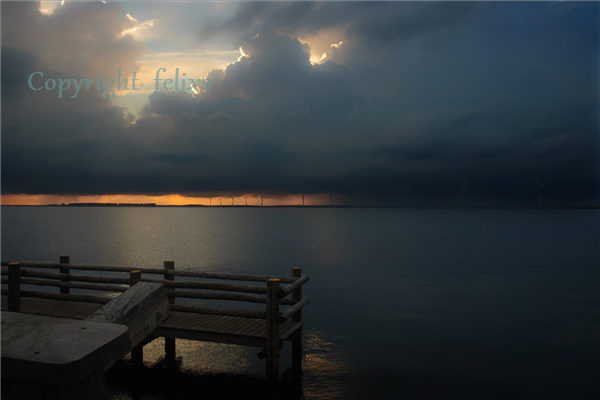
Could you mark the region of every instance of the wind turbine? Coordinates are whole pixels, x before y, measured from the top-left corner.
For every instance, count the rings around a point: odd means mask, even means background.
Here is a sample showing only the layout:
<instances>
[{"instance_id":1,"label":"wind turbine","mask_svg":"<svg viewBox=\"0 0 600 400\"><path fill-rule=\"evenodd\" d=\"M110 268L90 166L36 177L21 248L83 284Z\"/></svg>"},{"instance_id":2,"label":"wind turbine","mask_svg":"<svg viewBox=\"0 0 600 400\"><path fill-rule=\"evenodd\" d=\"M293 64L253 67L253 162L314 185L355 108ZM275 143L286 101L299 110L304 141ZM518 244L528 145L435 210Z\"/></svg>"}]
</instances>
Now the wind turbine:
<instances>
[{"instance_id":1,"label":"wind turbine","mask_svg":"<svg viewBox=\"0 0 600 400\"><path fill-rule=\"evenodd\" d=\"M263 205L263 195L261 195L261 208Z\"/></svg>"},{"instance_id":2,"label":"wind turbine","mask_svg":"<svg viewBox=\"0 0 600 400\"><path fill-rule=\"evenodd\" d=\"M406 206L408 209L409 205L410 194L413 193L412 190L404 186L403 187L410 193L407 193L407 206Z\"/></svg>"},{"instance_id":3,"label":"wind turbine","mask_svg":"<svg viewBox=\"0 0 600 400\"><path fill-rule=\"evenodd\" d=\"M212 206L212 198L213 197L209 198L209 205Z\"/></svg>"},{"instance_id":4,"label":"wind turbine","mask_svg":"<svg viewBox=\"0 0 600 400\"><path fill-rule=\"evenodd\" d=\"M245 206L247 206L247 197L249 196L245 196Z\"/></svg>"},{"instance_id":5,"label":"wind turbine","mask_svg":"<svg viewBox=\"0 0 600 400\"><path fill-rule=\"evenodd\" d=\"M365 187L362 187L363 191L365 194L367 198L367 205L371 204L370 203L370 199L365 189L363 188Z\"/></svg>"},{"instance_id":6,"label":"wind turbine","mask_svg":"<svg viewBox=\"0 0 600 400\"><path fill-rule=\"evenodd\" d=\"M232 208L234 204L234 198L235 197L231 196L232 200L232 206L231 204Z\"/></svg>"},{"instance_id":7,"label":"wind turbine","mask_svg":"<svg viewBox=\"0 0 600 400\"><path fill-rule=\"evenodd\" d=\"M465 181L462 188L461 192L462 196L462 205L464 209L465 206L465 198L464 191L466 184L466 179Z\"/></svg>"},{"instance_id":8,"label":"wind turbine","mask_svg":"<svg viewBox=\"0 0 600 400\"><path fill-rule=\"evenodd\" d=\"M221 196L219 200L220 202L220 206L222 206L222 198Z\"/></svg>"},{"instance_id":9,"label":"wind turbine","mask_svg":"<svg viewBox=\"0 0 600 400\"><path fill-rule=\"evenodd\" d=\"M539 184L538 191L538 207L541 207L541 189L547 190L540 181L538 181L533 175L533 179Z\"/></svg>"}]
</instances>

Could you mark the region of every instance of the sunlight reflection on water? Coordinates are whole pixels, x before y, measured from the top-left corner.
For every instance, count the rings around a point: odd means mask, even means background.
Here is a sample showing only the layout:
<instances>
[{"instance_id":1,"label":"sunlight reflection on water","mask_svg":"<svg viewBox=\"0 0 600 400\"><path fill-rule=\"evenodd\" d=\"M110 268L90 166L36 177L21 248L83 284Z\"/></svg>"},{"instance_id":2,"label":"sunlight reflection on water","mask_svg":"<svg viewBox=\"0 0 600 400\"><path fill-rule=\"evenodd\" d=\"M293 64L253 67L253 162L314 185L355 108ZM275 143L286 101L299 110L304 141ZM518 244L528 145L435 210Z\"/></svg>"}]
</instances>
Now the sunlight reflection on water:
<instances>
[{"instance_id":1,"label":"sunlight reflection on water","mask_svg":"<svg viewBox=\"0 0 600 400\"><path fill-rule=\"evenodd\" d=\"M309 330L303 334L303 362L302 369L304 382L302 386L303 398L308 399L340 399L353 397L348 391L349 387L344 381L343 376L351 372L345 361L348 357L341 347L335 343L330 333L315 327ZM199 377L203 376L222 375L255 377L262 380L266 367L265 360L260 360L256 355L258 348L216 343L200 342L181 339L176 339L176 350L180 369ZM164 362L164 338L158 338L144 347L144 358L145 368L155 368ZM283 380L291 367L291 351L289 342L286 343L280 357L280 366ZM114 400L124 400L132 397L127 391L112 385L110 398ZM189 391L193 392L194 388L190 386ZM129 354L124 360L130 360ZM163 398L159 396L145 398Z\"/></svg>"}]
</instances>

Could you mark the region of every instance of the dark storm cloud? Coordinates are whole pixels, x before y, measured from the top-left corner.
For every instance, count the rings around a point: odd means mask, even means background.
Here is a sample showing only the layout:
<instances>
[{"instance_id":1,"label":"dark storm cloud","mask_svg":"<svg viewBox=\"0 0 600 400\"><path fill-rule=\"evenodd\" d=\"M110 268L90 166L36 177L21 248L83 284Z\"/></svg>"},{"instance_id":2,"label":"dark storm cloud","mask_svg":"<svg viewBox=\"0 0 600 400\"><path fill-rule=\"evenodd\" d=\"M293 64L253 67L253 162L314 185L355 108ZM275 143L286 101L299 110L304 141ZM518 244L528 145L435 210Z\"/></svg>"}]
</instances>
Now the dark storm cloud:
<instances>
[{"instance_id":1,"label":"dark storm cloud","mask_svg":"<svg viewBox=\"0 0 600 400\"><path fill-rule=\"evenodd\" d=\"M198 30L199 38L205 40L222 33L237 32L239 40L247 40L264 30L292 36L304 36L308 34L315 34L322 30L339 27L346 29L348 38L369 45L379 46L406 39L428 32L455 26L473 14L474 10L486 6L481 3L459 2L421 2L405 3L400 7L393 2L294 2L288 3L248 2L241 4L232 17L204 23Z\"/></svg>"},{"instance_id":2,"label":"dark storm cloud","mask_svg":"<svg viewBox=\"0 0 600 400\"><path fill-rule=\"evenodd\" d=\"M30 73L29 71L34 71L39 67L40 63L34 55L9 46L2 46L2 58L8 62L3 63L1 74L2 101L7 102L16 100L26 90L22 82L26 81Z\"/></svg>"},{"instance_id":3,"label":"dark storm cloud","mask_svg":"<svg viewBox=\"0 0 600 400\"><path fill-rule=\"evenodd\" d=\"M38 66L54 74L65 74L70 68L39 53L23 39L4 41L4 23L7 13L3 5L2 193L75 193L80 194L233 192L238 194L330 191L372 196L385 201L403 200L409 186L424 203L434 198L452 206L466 181L469 196L485 204L501 201L506 204L529 204L538 197L534 176L548 188L548 195L558 202L584 202L598 196L598 3L560 6L556 4L378 3L292 3L288 4L244 3L232 19L211 24L212 34L230 33L246 39L237 43L247 56L223 70L210 71L211 90L195 97L180 92L159 92L144 109L141 118L132 125L125 110L94 94L75 99L56 99L56 92L33 92L25 85L23 72ZM310 64L310 47L291 37L337 27L344 31L344 44L331 49L324 64ZM131 39L120 41L115 36L128 22L98 27L97 47L123 49L121 62L133 65L142 46ZM10 9L9 16L27 26L37 15L25 8ZM101 65L105 58L77 61L81 65ZM68 32L89 32L82 24L71 24ZM16 22L10 29L20 32Z\"/></svg>"},{"instance_id":4,"label":"dark storm cloud","mask_svg":"<svg viewBox=\"0 0 600 400\"><path fill-rule=\"evenodd\" d=\"M56 90L31 90L27 82L29 74L38 71L43 73L42 84L47 79L95 78L97 73L114 74L118 67L131 70L136 68L135 60L146 47L127 38L119 39L118 34L130 25L130 20L118 18L119 6L98 4L69 4L52 16L44 16L38 11L39 3L10 3L2 2L2 193L72 193L93 191L96 180L102 180L113 167L115 150L132 117L125 109L111 105L109 99L101 98L101 91L87 91L71 99L71 92L59 100Z\"/></svg>"}]
</instances>

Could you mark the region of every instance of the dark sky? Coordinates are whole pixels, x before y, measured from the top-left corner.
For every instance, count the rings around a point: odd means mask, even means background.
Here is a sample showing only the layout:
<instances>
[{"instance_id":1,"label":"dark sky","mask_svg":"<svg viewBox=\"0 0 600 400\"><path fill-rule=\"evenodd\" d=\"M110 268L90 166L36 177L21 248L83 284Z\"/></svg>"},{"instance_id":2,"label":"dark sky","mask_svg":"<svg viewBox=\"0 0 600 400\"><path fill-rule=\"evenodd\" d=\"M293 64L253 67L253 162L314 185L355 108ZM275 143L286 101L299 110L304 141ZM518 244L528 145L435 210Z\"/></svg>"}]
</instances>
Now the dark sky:
<instances>
[{"instance_id":1,"label":"dark sky","mask_svg":"<svg viewBox=\"0 0 600 400\"><path fill-rule=\"evenodd\" d=\"M355 200L367 197L376 204L404 204L411 188L412 203L457 206L462 200L462 189L470 205L537 205L538 179L544 186L541 192L544 204L599 204L599 2L442 2L204 3L66 3L51 14L40 12L39 2L2 3L2 195L21 194L97 195L118 194L173 194L200 196L260 194L335 193ZM112 98L104 98L95 86L74 96L74 86L62 93L42 88L47 79L117 78L117 69L130 78L136 71L143 87L140 93L120 91ZM209 91L160 90L151 100L157 66L167 68L160 78L173 78L176 69L211 80ZM35 71L44 72L33 80L41 90L30 89L27 78Z\"/></svg>"}]
</instances>

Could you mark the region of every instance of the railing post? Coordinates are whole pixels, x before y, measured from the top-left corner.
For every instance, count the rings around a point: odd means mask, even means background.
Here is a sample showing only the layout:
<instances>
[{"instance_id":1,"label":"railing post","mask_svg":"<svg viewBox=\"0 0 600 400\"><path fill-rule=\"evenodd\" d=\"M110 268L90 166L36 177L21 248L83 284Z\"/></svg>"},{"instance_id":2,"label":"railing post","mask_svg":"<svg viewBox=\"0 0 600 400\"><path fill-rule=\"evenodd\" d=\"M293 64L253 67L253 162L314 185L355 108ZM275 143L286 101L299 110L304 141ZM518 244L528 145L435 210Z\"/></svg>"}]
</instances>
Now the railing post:
<instances>
[{"instance_id":1,"label":"railing post","mask_svg":"<svg viewBox=\"0 0 600 400\"><path fill-rule=\"evenodd\" d=\"M166 360L167 366L175 366L176 352L175 338L165 338L165 350ZM164 261L164 268L165 272L164 275L164 280L175 281L175 276L167 273L168 270L174 270L175 268L174 261ZM175 298L172 296L168 296L168 300L170 305L175 305ZM174 290L174 288L166 288L169 290Z\"/></svg>"},{"instance_id":2,"label":"railing post","mask_svg":"<svg viewBox=\"0 0 600 400\"><path fill-rule=\"evenodd\" d=\"M266 347L267 363L266 370L267 380L278 380L279 376L279 325L278 321L279 313L279 300L278 295L280 283L280 279L267 279L267 296L266 301L267 308L266 312L267 318Z\"/></svg>"},{"instance_id":3,"label":"railing post","mask_svg":"<svg viewBox=\"0 0 600 400\"><path fill-rule=\"evenodd\" d=\"M143 368L143 345L139 344L131 350L131 360L133 368L135 372L139 377ZM130 272L130 287L134 286L137 283L141 281L141 270L134 270Z\"/></svg>"},{"instance_id":4,"label":"railing post","mask_svg":"<svg viewBox=\"0 0 600 400\"><path fill-rule=\"evenodd\" d=\"M141 271L139 270L132 270L134 271L130 271L130 287L141 281Z\"/></svg>"},{"instance_id":5,"label":"railing post","mask_svg":"<svg viewBox=\"0 0 600 400\"><path fill-rule=\"evenodd\" d=\"M9 290L8 299L8 311L16 312L20 312L20 271L20 262L12 262L8 264L8 292Z\"/></svg>"},{"instance_id":6,"label":"railing post","mask_svg":"<svg viewBox=\"0 0 600 400\"><path fill-rule=\"evenodd\" d=\"M292 340L292 371L295 373L300 373L302 365L302 328L300 328L295 334ZM302 287L300 286L292 292L292 300L300 301L302 298ZM291 276L299 279L301 276L301 267L291 267ZM302 310L300 310L292 316L292 321L297 322L302 322Z\"/></svg>"},{"instance_id":7,"label":"railing post","mask_svg":"<svg viewBox=\"0 0 600 400\"><path fill-rule=\"evenodd\" d=\"M62 274L70 274L70 269L68 268L64 268L63 269L62 264L69 264L70 262L70 256L61 256L63 255L59 256L59 261L61 265L61 267L58 271ZM70 294L70 288L68 287L60 287L60 293L63 294ZM67 276L66 278L60 278L60 282L70 282L70 280Z\"/></svg>"}]
</instances>

